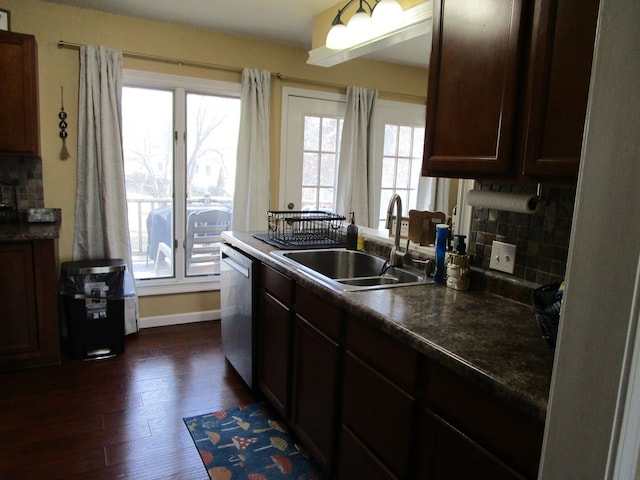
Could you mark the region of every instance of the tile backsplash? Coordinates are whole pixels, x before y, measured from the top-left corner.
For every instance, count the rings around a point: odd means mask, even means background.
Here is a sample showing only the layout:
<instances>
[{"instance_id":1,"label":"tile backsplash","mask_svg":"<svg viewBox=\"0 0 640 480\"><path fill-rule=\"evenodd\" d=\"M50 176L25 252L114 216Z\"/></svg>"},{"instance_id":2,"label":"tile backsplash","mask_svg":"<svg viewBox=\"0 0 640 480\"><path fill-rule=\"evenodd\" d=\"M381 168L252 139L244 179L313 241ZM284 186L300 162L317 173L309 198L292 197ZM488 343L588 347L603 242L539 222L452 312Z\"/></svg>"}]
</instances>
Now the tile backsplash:
<instances>
[{"instance_id":1,"label":"tile backsplash","mask_svg":"<svg viewBox=\"0 0 640 480\"><path fill-rule=\"evenodd\" d=\"M43 180L42 179L42 162L41 157L0 156L0 183L9 185L16 186L17 207L20 211L29 208L39 208L44 207Z\"/></svg>"},{"instance_id":2,"label":"tile backsplash","mask_svg":"<svg viewBox=\"0 0 640 480\"><path fill-rule=\"evenodd\" d=\"M469 252L473 254L473 266L489 270L491 247L493 239L517 245L515 270L513 277L540 284L561 282L565 273L576 189L572 187L544 186L542 192L543 201L534 214L515 213L484 208L474 208L469 243ZM482 190L487 190L535 195L536 185L514 185L482 184Z\"/></svg>"}]
</instances>

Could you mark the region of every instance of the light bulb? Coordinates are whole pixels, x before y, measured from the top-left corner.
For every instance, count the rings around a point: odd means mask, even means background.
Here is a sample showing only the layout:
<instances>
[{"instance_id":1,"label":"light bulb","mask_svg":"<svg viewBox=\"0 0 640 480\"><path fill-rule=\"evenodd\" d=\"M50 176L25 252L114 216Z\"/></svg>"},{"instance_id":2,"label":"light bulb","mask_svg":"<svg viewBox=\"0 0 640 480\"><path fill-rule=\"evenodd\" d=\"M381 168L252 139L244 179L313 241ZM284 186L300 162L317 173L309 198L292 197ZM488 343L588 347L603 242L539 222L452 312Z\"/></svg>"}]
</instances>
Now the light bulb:
<instances>
[{"instance_id":1,"label":"light bulb","mask_svg":"<svg viewBox=\"0 0 640 480\"><path fill-rule=\"evenodd\" d=\"M331 28L327 35L326 40L326 48L331 49L338 50L346 48L349 46L349 33L347 27L342 23L338 23Z\"/></svg>"},{"instance_id":2,"label":"light bulb","mask_svg":"<svg viewBox=\"0 0 640 480\"><path fill-rule=\"evenodd\" d=\"M372 29L371 18L362 8L357 13L351 17L347 24L347 28L349 33L351 45L355 45L371 37L372 33Z\"/></svg>"},{"instance_id":3,"label":"light bulb","mask_svg":"<svg viewBox=\"0 0 640 480\"><path fill-rule=\"evenodd\" d=\"M396 0L380 0L374 8L372 15L372 22L378 30L382 29L383 30L388 31L400 25L403 19L403 10L400 4L398 4Z\"/></svg>"}]
</instances>

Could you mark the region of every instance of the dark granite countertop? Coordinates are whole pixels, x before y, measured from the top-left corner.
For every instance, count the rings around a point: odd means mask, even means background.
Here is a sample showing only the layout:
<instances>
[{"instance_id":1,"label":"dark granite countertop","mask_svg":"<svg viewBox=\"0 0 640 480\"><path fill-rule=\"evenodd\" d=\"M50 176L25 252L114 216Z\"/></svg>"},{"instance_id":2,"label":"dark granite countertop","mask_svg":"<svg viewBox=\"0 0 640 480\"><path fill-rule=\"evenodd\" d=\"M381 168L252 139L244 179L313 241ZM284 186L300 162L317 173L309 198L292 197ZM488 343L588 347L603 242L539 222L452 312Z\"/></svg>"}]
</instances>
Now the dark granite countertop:
<instances>
[{"instance_id":1,"label":"dark granite countertop","mask_svg":"<svg viewBox=\"0 0 640 480\"><path fill-rule=\"evenodd\" d=\"M275 248L253 237L251 233L225 232L223 238L255 258L288 274L303 286L310 287L346 310L367 320L392 336L408 344L429 358L442 364L511 404L520 410L544 420L545 416L553 362L553 351L542 339L531 306L487 291L458 291L436 284L432 284L350 292L337 292L288 266L269 253Z\"/></svg>"},{"instance_id":2,"label":"dark granite countertop","mask_svg":"<svg viewBox=\"0 0 640 480\"><path fill-rule=\"evenodd\" d=\"M59 219L57 222L45 223L32 223L22 222L0 223L0 243L28 241L56 239L59 238L60 224Z\"/></svg>"}]
</instances>

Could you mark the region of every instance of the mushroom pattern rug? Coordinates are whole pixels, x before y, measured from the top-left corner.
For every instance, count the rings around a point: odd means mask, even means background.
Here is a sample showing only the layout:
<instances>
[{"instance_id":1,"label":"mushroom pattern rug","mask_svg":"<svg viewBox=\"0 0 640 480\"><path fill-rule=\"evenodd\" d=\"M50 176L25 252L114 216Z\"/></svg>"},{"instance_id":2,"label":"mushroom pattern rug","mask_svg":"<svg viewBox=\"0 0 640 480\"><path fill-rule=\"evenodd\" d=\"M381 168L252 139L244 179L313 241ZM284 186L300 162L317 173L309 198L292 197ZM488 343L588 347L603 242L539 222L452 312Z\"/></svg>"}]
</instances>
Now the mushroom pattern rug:
<instances>
[{"instance_id":1,"label":"mushroom pattern rug","mask_svg":"<svg viewBox=\"0 0 640 480\"><path fill-rule=\"evenodd\" d=\"M289 434L285 425L262 402L232 409L220 411L183 419L189 431L211 480L262 480L281 479L322 480L326 478L307 453Z\"/></svg>"}]
</instances>

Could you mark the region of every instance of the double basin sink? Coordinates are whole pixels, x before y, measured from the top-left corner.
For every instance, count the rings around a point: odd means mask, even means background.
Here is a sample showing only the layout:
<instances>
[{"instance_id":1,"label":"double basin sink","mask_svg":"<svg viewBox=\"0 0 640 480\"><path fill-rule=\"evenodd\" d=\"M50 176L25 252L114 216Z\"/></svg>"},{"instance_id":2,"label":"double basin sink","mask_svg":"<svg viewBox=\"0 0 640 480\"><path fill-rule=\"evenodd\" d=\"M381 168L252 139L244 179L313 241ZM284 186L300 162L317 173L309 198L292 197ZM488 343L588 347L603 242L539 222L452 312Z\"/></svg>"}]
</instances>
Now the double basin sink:
<instances>
[{"instance_id":1,"label":"double basin sink","mask_svg":"<svg viewBox=\"0 0 640 480\"><path fill-rule=\"evenodd\" d=\"M318 249L312 250L277 251L271 252L284 262L335 290L342 291L364 290L433 283L432 279L419 271L410 267L389 267L386 259L365 252L342 249Z\"/></svg>"}]
</instances>

